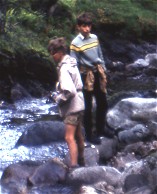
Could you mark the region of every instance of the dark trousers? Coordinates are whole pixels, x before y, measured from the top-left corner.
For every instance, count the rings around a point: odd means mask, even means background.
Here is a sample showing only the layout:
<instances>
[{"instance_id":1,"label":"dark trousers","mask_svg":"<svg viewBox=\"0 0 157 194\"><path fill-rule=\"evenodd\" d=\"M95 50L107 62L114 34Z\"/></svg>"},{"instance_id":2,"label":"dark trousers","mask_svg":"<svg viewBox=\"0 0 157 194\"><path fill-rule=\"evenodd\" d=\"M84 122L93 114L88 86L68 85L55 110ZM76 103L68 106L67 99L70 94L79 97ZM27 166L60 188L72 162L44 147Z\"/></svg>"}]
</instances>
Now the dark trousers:
<instances>
[{"instance_id":1,"label":"dark trousers","mask_svg":"<svg viewBox=\"0 0 157 194\"><path fill-rule=\"evenodd\" d=\"M96 114L95 118L96 130L96 135L100 136L104 134L105 126L106 115L108 107L107 103L106 94L100 90L99 77L98 72L95 72L94 75L95 79L94 86L94 90L92 91L83 90L85 102L84 121L84 126L86 134L86 138L89 139L92 137L93 121L93 108L92 104L93 97L95 97L96 105ZM85 74L81 74L83 84L85 83L86 75Z\"/></svg>"}]
</instances>

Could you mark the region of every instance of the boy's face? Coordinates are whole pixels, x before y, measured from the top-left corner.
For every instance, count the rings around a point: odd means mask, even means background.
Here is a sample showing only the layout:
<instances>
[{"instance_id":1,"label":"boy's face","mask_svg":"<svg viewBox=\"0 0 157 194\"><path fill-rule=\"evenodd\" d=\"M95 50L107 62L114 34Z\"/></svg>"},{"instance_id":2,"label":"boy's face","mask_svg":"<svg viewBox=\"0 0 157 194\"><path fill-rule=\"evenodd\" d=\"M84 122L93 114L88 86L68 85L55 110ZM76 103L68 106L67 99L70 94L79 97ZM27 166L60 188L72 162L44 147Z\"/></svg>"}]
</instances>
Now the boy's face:
<instances>
[{"instance_id":1,"label":"boy's face","mask_svg":"<svg viewBox=\"0 0 157 194\"><path fill-rule=\"evenodd\" d=\"M91 24L81 24L83 25L78 25L77 27L79 31L84 37L88 37L89 34L91 30Z\"/></svg>"},{"instance_id":2,"label":"boy's face","mask_svg":"<svg viewBox=\"0 0 157 194\"><path fill-rule=\"evenodd\" d=\"M56 63L58 63L62 60L63 56L63 53L61 51L57 51L59 52L51 53L51 56Z\"/></svg>"}]
</instances>

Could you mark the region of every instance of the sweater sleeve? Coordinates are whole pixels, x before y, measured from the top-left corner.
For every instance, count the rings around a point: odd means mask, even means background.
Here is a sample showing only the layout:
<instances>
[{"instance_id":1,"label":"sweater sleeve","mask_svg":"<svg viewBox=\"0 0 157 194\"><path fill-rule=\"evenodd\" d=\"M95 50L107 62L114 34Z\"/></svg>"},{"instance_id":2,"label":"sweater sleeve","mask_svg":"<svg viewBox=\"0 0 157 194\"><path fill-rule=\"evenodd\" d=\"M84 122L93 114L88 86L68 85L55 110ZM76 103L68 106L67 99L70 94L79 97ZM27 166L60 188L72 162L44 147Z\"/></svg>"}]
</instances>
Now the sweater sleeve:
<instances>
[{"instance_id":1,"label":"sweater sleeve","mask_svg":"<svg viewBox=\"0 0 157 194\"><path fill-rule=\"evenodd\" d=\"M102 51L100 44L99 42L98 49L98 53L99 57L101 60L101 62L100 62L106 71L106 69L105 63Z\"/></svg>"}]
</instances>

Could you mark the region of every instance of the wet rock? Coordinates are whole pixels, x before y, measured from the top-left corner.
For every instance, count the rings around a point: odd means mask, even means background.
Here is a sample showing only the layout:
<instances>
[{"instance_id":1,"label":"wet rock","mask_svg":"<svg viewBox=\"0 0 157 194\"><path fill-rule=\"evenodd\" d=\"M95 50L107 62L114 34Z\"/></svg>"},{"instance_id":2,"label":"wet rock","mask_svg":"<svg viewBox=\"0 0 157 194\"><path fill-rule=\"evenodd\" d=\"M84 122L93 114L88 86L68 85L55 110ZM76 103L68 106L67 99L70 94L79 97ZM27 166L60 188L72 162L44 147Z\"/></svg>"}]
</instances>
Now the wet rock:
<instances>
[{"instance_id":1,"label":"wet rock","mask_svg":"<svg viewBox=\"0 0 157 194\"><path fill-rule=\"evenodd\" d=\"M73 186L69 186L60 184L55 184L57 185L40 185L40 187L32 187L31 190L30 188L28 193L31 194L78 194L79 190L79 188Z\"/></svg>"},{"instance_id":2,"label":"wet rock","mask_svg":"<svg viewBox=\"0 0 157 194\"><path fill-rule=\"evenodd\" d=\"M150 173L148 169L147 171L146 165L144 160L138 160L140 161L136 160L138 161L133 161L127 164L125 169L122 173L122 175L120 181L121 183L119 184L123 185L124 185L124 184L126 177L127 177L132 174L142 174L142 176L147 176L147 177L149 176L148 172Z\"/></svg>"},{"instance_id":3,"label":"wet rock","mask_svg":"<svg viewBox=\"0 0 157 194\"><path fill-rule=\"evenodd\" d=\"M148 142L143 142L139 141L141 142L134 143L126 146L123 151L125 152L123 153L134 153L137 158L143 158L149 155L156 150L157 152L157 146L156 148L157 143L156 141Z\"/></svg>"},{"instance_id":4,"label":"wet rock","mask_svg":"<svg viewBox=\"0 0 157 194\"><path fill-rule=\"evenodd\" d=\"M132 190L135 189L143 187L146 187L146 185L148 190L149 187L149 183L147 177L142 175L143 174L132 174L128 176L127 176L124 183L124 191L127 192Z\"/></svg>"},{"instance_id":5,"label":"wet rock","mask_svg":"<svg viewBox=\"0 0 157 194\"><path fill-rule=\"evenodd\" d=\"M11 89L11 98L12 102L16 102L17 101L25 98L30 99L31 97L31 96L27 90L21 85L18 83L14 84L14 85Z\"/></svg>"},{"instance_id":6,"label":"wet rock","mask_svg":"<svg viewBox=\"0 0 157 194\"><path fill-rule=\"evenodd\" d=\"M129 191L130 192L125 192L125 194L151 194L155 192L151 192L153 191L147 186L144 186L139 188L134 188Z\"/></svg>"},{"instance_id":7,"label":"wet rock","mask_svg":"<svg viewBox=\"0 0 157 194\"><path fill-rule=\"evenodd\" d=\"M148 138L150 134L150 132L148 128L143 125L139 124L135 126L128 130L126 130L119 132L118 137L120 142L126 143L127 144L137 142L143 140L147 137Z\"/></svg>"},{"instance_id":8,"label":"wet rock","mask_svg":"<svg viewBox=\"0 0 157 194\"><path fill-rule=\"evenodd\" d=\"M18 140L16 144L16 146L22 145L29 146L34 146L46 144L57 141L64 141L64 137L65 133L64 126L63 122L57 121L43 121L32 124L28 128L22 135Z\"/></svg>"},{"instance_id":9,"label":"wet rock","mask_svg":"<svg viewBox=\"0 0 157 194\"><path fill-rule=\"evenodd\" d=\"M149 64L149 68L145 70L145 74L148 76L155 76L156 78L157 74L157 54L155 53L151 54L146 55L145 59Z\"/></svg>"},{"instance_id":10,"label":"wet rock","mask_svg":"<svg viewBox=\"0 0 157 194\"><path fill-rule=\"evenodd\" d=\"M150 53L152 54L147 54L145 57L145 61L151 65L149 66L156 68L157 70L157 53Z\"/></svg>"},{"instance_id":11,"label":"wet rock","mask_svg":"<svg viewBox=\"0 0 157 194\"><path fill-rule=\"evenodd\" d=\"M124 71L125 67L125 64L119 61L115 61L111 63L110 68L112 71Z\"/></svg>"},{"instance_id":12,"label":"wet rock","mask_svg":"<svg viewBox=\"0 0 157 194\"><path fill-rule=\"evenodd\" d=\"M149 65L150 64L143 59L139 59L137 60L133 63L126 66L126 70L130 72L130 71L133 72L138 71L136 70L141 70L148 67Z\"/></svg>"},{"instance_id":13,"label":"wet rock","mask_svg":"<svg viewBox=\"0 0 157 194\"><path fill-rule=\"evenodd\" d=\"M97 148L98 147L92 146L88 148L85 148L84 154L85 160L85 165L88 166L97 166L99 164L100 156L99 152Z\"/></svg>"},{"instance_id":14,"label":"wet rock","mask_svg":"<svg viewBox=\"0 0 157 194\"><path fill-rule=\"evenodd\" d=\"M58 160L52 159L41 165L37 168L36 169L32 175L28 178L30 186L31 185L38 185L49 184L54 185L54 184L63 182L65 179L66 174L67 172L67 168L62 162Z\"/></svg>"},{"instance_id":15,"label":"wet rock","mask_svg":"<svg viewBox=\"0 0 157 194\"><path fill-rule=\"evenodd\" d=\"M15 186L18 190L19 186L21 188L22 186L19 185L23 185L23 188L27 185L27 181L28 177L32 175L35 170L41 165L41 162L29 161L20 161L20 162L13 164L9 165L4 171L1 178L1 183L5 186L7 186L11 188L15 188Z\"/></svg>"},{"instance_id":16,"label":"wet rock","mask_svg":"<svg viewBox=\"0 0 157 194\"><path fill-rule=\"evenodd\" d=\"M157 137L157 122L151 122L147 124L149 125L148 126L150 130L155 137Z\"/></svg>"},{"instance_id":17,"label":"wet rock","mask_svg":"<svg viewBox=\"0 0 157 194\"><path fill-rule=\"evenodd\" d=\"M152 188L152 190L156 190L157 188L157 167L155 167L155 169L154 167L152 171L151 169L150 180L150 184Z\"/></svg>"},{"instance_id":18,"label":"wet rock","mask_svg":"<svg viewBox=\"0 0 157 194\"><path fill-rule=\"evenodd\" d=\"M95 194L97 194L97 191L95 190L96 189L90 186L82 186L80 189L79 194L92 194L90 193Z\"/></svg>"},{"instance_id":19,"label":"wet rock","mask_svg":"<svg viewBox=\"0 0 157 194\"><path fill-rule=\"evenodd\" d=\"M118 146L118 140L115 138L109 138L103 137L101 140L101 144L97 146L96 146L99 152L100 160L101 161L106 161L113 157L117 152Z\"/></svg>"},{"instance_id":20,"label":"wet rock","mask_svg":"<svg viewBox=\"0 0 157 194\"><path fill-rule=\"evenodd\" d=\"M80 185L85 184L90 185L88 184L93 184L99 182L104 181L108 184L113 186L117 186L119 185L119 181L121 176L121 173L117 170L115 168L103 166L97 166L93 167L84 167L78 168L68 174L67 179L67 183L70 184Z\"/></svg>"},{"instance_id":21,"label":"wet rock","mask_svg":"<svg viewBox=\"0 0 157 194\"><path fill-rule=\"evenodd\" d=\"M107 115L107 119L108 125L116 130L129 130L133 128L135 126L139 124L146 126L149 124L149 125L154 122L156 123L157 122L156 111L156 106L157 100L154 98L140 98L136 97L134 98L129 98L123 99L116 104L112 109L108 111ZM151 133L156 129L151 129L153 130L149 132Z\"/></svg>"},{"instance_id":22,"label":"wet rock","mask_svg":"<svg viewBox=\"0 0 157 194\"><path fill-rule=\"evenodd\" d=\"M128 166L132 164L130 163L137 162L137 160L134 153L130 153L118 152L120 153L116 153L118 154L112 158L110 162L110 165L113 166L121 172L124 172L127 167Z\"/></svg>"},{"instance_id":23,"label":"wet rock","mask_svg":"<svg viewBox=\"0 0 157 194\"><path fill-rule=\"evenodd\" d=\"M53 159L49 160L44 163L32 161L27 161L19 162L15 164L12 164L5 169L2 175L1 181L2 185L8 189L12 193L20 193L18 192L25 193L27 191L29 186L40 185L49 185L47 184L53 185L57 183L61 183L65 181L65 179L67 171L67 166L58 159Z\"/></svg>"},{"instance_id":24,"label":"wet rock","mask_svg":"<svg viewBox=\"0 0 157 194\"><path fill-rule=\"evenodd\" d=\"M96 194L101 193L105 194L109 193L110 194L114 194L115 192L115 188L112 186L111 186L104 181L100 182L99 182L92 185L84 185L80 187L79 194Z\"/></svg>"}]
</instances>

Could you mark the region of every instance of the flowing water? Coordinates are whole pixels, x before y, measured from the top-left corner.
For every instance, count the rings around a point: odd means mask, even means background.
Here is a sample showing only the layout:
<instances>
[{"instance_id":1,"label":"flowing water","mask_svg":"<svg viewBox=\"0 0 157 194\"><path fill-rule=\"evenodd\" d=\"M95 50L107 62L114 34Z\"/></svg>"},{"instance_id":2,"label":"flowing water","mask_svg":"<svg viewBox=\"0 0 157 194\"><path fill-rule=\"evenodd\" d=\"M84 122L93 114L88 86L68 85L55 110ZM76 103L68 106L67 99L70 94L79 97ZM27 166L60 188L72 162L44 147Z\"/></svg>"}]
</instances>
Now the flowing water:
<instances>
[{"instance_id":1,"label":"flowing water","mask_svg":"<svg viewBox=\"0 0 157 194\"><path fill-rule=\"evenodd\" d=\"M56 157L63 158L67 152L67 146L64 142L62 143L56 143L48 146L44 145L39 147L27 147L23 146L15 147L16 142L29 125L33 123L33 122L49 120L55 120L58 116L58 109L56 104L51 103L47 103L47 98L42 98L40 99L25 99L17 102L11 105L4 102L0 102L0 159L0 178L2 174L4 169L4 168L13 163L17 162L21 160L45 160ZM8 194L1 190L3 189L0 186L0 194Z\"/></svg>"}]
</instances>

